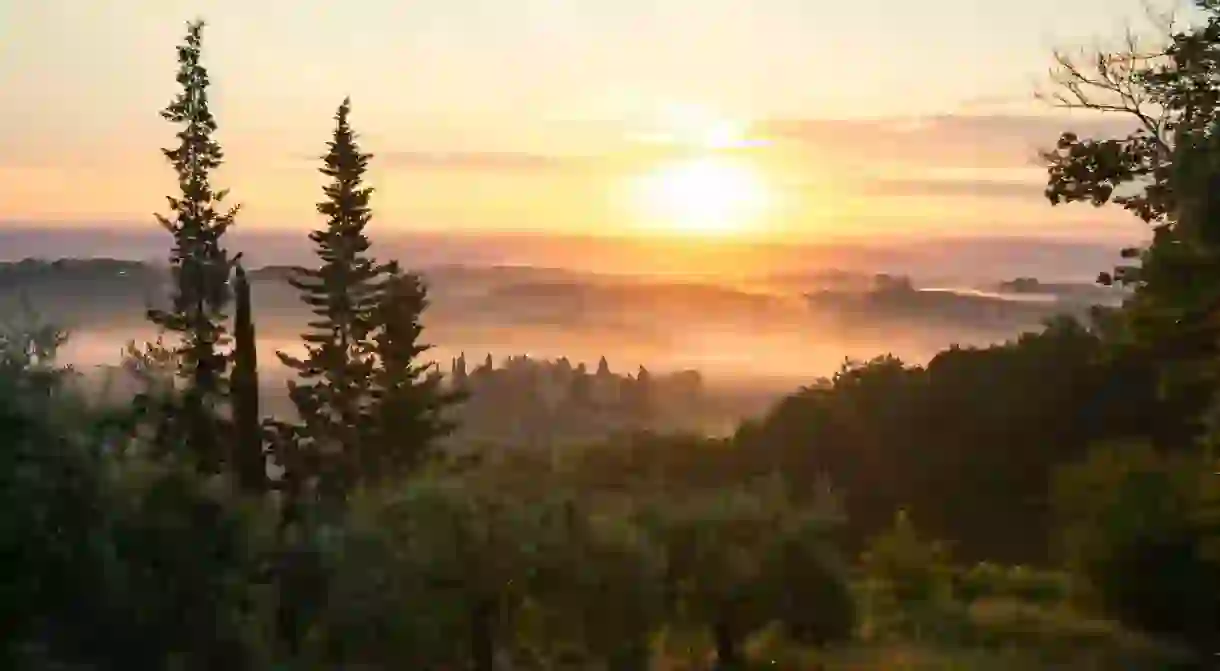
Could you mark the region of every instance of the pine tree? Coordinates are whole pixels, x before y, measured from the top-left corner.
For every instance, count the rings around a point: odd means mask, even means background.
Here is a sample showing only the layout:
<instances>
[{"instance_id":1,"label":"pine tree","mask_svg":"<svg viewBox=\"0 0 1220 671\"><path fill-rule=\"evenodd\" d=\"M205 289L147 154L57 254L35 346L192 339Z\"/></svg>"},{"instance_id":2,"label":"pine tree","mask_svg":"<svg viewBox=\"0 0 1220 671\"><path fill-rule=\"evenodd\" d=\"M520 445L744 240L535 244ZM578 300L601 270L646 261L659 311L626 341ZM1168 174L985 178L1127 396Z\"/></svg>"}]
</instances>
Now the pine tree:
<instances>
[{"instance_id":1,"label":"pine tree","mask_svg":"<svg viewBox=\"0 0 1220 671\"><path fill-rule=\"evenodd\" d=\"M233 370L231 380L231 390L235 439L235 465L243 490L255 492L263 491L266 486L266 461L261 423L255 327L253 323L249 281L243 267L239 262L236 266L234 287L235 299Z\"/></svg>"},{"instance_id":2,"label":"pine tree","mask_svg":"<svg viewBox=\"0 0 1220 671\"><path fill-rule=\"evenodd\" d=\"M387 270L367 255L370 245L364 231L371 218L369 202L372 189L362 185L370 154L361 152L349 123L350 100L345 99L335 115L336 127L321 172L332 180L324 189L325 199L317 205L317 211L328 219L326 227L309 234L322 265L315 269L295 268L289 281L318 318L308 324L311 331L302 335L308 355L301 360L279 352L282 362L297 372L299 382L289 383L290 396L302 421L300 433L310 444L302 446L320 466L320 485L334 492L346 491L354 474L349 467L354 455L362 453L361 442L370 400L370 378L374 365L371 338L373 321Z\"/></svg>"},{"instance_id":3,"label":"pine tree","mask_svg":"<svg viewBox=\"0 0 1220 671\"><path fill-rule=\"evenodd\" d=\"M640 366L636 377L629 387L630 392L627 406L629 420L638 428L646 428L650 427L654 418L655 394L650 373L644 366Z\"/></svg>"},{"instance_id":4,"label":"pine tree","mask_svg":"<svg viewBox=\"0 0 1220 671\"><path fill-rule=\"evenodd\" d=\"M175 237L170 259L174 285L168 310L149 310L149 319L162 329L179 336L174 348L179 375L187 384L182 400L183 426L174 431L185 439L203 471L218 472L228 458L221 451L222 420L220 411L225 398L226 355L220 350L226 343L225 312L230 296L228 282L231 262L221 240L235 219L238 208L223 205L227 191L212 188L209 175L222 164L224 156L219 144L211 137L218 127L208 107L208 74L201 62L202 21L189 22L184 43L177 48L179 65L177 80L183 89L162 113L164 119L179 125L178 147L162 150L177 174L180 194L168 198L171 214L157 216L159 223Z\"/></svg>"},{"instance_id":5,"label":"pine tree","mask_svg":"<svg viewBox=\"0 0 1220 671\"><path fill-rule=\"evenodd\" d=\"M437 440L451 433L457 426L446 417L446 410L468 396L461 388L445 389L442 376L431 363L423 362L422 357L432 346L419 341L423 328L420 319L429 304L426 287L419 275L401 272L395 263L390 265L391 277L380 303L377 318L378 331L375 337L378 364L374 377L376 400L373 426L375 432L367 453L362 455L358 467L369 481L406 476L414 472L432 456Z\"/></svg>"}]
</instances>

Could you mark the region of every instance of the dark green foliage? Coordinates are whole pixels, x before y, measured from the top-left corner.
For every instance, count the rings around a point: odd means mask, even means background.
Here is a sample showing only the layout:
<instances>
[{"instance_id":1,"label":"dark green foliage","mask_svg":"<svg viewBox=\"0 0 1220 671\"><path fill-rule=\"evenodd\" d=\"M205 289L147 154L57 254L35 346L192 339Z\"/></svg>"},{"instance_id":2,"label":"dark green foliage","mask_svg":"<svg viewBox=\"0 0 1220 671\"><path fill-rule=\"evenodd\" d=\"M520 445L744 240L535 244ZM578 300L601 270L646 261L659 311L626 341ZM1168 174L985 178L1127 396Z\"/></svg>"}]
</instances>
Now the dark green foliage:
<instances>
[{"instance_id":1,"label":"dark green foliage","mask_svg":"<svg viewBox=\"0 0 1220 671\"><path fill-rule=\"evenodd\" d=\"M286 497L293 509L281 512L278 525L276 546L269 561L271 573L274 577L276 596L273 621L271 625L279 655L283 659L296 663L309 658L309 645L319 634L319 624L326 616L327 601L336 569L336 559L333 552L327 552L327 533L334 531L321 524L312 513L315 509L302 502L299 497Z\"/></svg>"},{"instance_id":2,"label":"dark green foliage","mask_svg":"<svg viewBox=\"0 0 1220 671\"><path fill-rule=\"evenodd\" d=\"M674 622L707 628L716 649L718 670L740 669L744 663L742 643L775 619L783 620L793 634L817 643L844 639L854 628L854 603L844 598L846 578L828 540L828 532L837 521L837 502L827 499L820 505L803 508L795 504L781 480L771 478L744 486L672 500L664 499L642 510L639 519L665 556L664 583ZM800 612L793 602L794 596L802 601L800 608L819 610L812 618Z\"/></svg>"},{"instance_id":3,"label":"dark green foliage","mask_svg":"<svg viewBox=\"0 0 1220 671\"><path fill-rule=\"evenodd\" d=\"M387 272L368 255L370 244L364 230L372 217L368 202L373 190L362 184L371 154L361 152L349 123L350 101L345 99L335 115L336 127L320 172L332 181L324 187L325 199L317 205L318 212L327 218L326 227L309 234L322 265L313 269L295 268L289 281L318 318L308 324L311 330L302 336L307 354L303 360L281 353L279 359L297 373L298 381L289 383L290 395L301 420L304 445L320 470L307 474L320 479L319 488L336 496L349 489L364 472L358 464L363 454L371 400L371 377L376 366L371 338Z\"/></svg>"},{"instance_id":4,"label":"dark green foliage","mask_svg":"<svg viewBox=\"0 0 1220 671\"><path fill-rule=\"evenodd\" d=\"M787 533L776 539L776 545L764 559L766 574L777 599L774 616L784 627L790 639L809 646L822 647L851 640L858 617L855 597L850 588L849 565L835 545L829 542L824 528L794 528L789 527ZM809 524L808 520L794 520L798 524Z\"/></svg>"},{"instance_id":5,"label":"dark green foliage","mask_svg":"<svg viewBox=\"0 0 1220 671\"><path fill-rule=\"evenodd\" d=\"M953 593L956 598L968 604L983 599L1004 598L1048 606L1062 603L1072 595L1068 576L1061 571L1044 571L1021 566L1009 567L987 562L982 562L973 566L959 570L953 575Z\"/></svg>"},{"instance_id":6,"label":"dark green foliage","mask_svg":"<svg viewBox=\"0 0 1220 671\"><path fill-rule=\"evenodd\" d=\"M81 635L75 622L61 619L101 576L96 554L95 530L104 524L101 476L95 458L82 436L56 430L66 418L56 398L64 391L58 380L61 372L50 362L61 337L24 337L10 332L0 343L0 534L0 621L6 633L0 659L6 668L16 668L24 648L41 640L52 646Z\"/></svg>"},{"instance_id":7,"label":"dark green foliage","mask_svg":"<svg viewBox=\"0 0 1220 671\"><path fill-rule=\"evenodd\" d=\"M230 260L221 240L237 214L237 207L223 208L226 192L212 187L209 175L223 163L223 152L212 136L217 126L208 106L209 75L201 62L202 21L190 22L184 42L178 49L180 92L162 114L165 119L180 126L178 147L162 151L177 173L180 195L168 197L171 214L157 217L162 226L174 236L170 260L174 286L168 310L150 310L148 317L159 327L174 334L179 341L173 344L179 375L187 384L182 400L183 433L190 436L189 445L200 468L209 473L220 472L229 459L222 442L221 413L226 396L226 356L220 349L226 344L225 310L230 298L229 286Z\"/></svg>"},{"instance_id":8,"label":"dark green foliage","mask_svg":"<svg viewBox=\"0 0 1220 671\"><path fill-rule=\"evenodd\" d=\"M323 189L326 197L317 210L327 217L327 227L310 234L322 264L318 269L296 269L290 281L319 319L310 323L312 331L303 336L308 356L301 360L281 353L280 359L297 373L299 381L290 383L290 394L302 423L283 439L281 461L292 472L287 477L299 486L312 479L324 497L340 500L361 483L376 483L400 477L420 469L436 439L448 434L454 427L443 411L462 396L442 389L441 375L419 359L431 346L422 343L420 317L427 305L427 292L418 275L402 272L396 264L381 265L371 258L365 229L372 216L368 201L373 190L362 185L370 155L360 151L348 121L350 102L345 100L336 114L336 128L321 172L333 181Z\"/></svg>"},{"instance_id":9,"label":"dark green foliage","mask_svg":"<svg viewBox=\"0 0 1220 671\"><path fill-rule=\"evenodd\" d=\"M253 321L249 281L243 267L239 263L236 267L234 284L235 302L233 367L231 385L234 437L235 465L239 481L243 489L249 492L263 492L266 488L266 463L260 406L256 335Z\"/></svg>"},{"instance_id":10,"label":"dark green foliage","mask_svg":"<svg viewBox=\"0 0 1220 671\"><path fill-rule=\"evenodd\" d=\"M953 610L949 556L944 544L926 538L917 531L905 510L899 510L891 527L871 539L859 562L864 600L869 605L871 636L886 633L918 638L928 634L931 627L937 635L946 635L944 630L955 624L951 615Z\"/></svg>"},{"instance_id":11,"label":"dark green foliage","mask_svg":"<svg viewBox=\"0 0 1220 671\"><path fill-rule=\"evenodd\" d=\"M245 510L223 481L208 482L180 468L155 466L146 469L130 468L114 484L114 498L109 501L111 562L107 566L108 595L104 614L107 624L97 632L126 657L136 656L127 668L152 668L177 663L188 669L255 668L264 641L257 597L259 560L264 550L253 544L257 536L251 523L258 510Z\"/></svg>"},{"instance_id":12,"label":"dark green foliage","mask_svg":"<svg viewBox=\"0 0 1220 671\"><path fill-rule=\"evenodd\" d=\"M435 668L467 665L478 671L490 671L493 655L511 645L514 617L532 592L546 589L539 570L564 548L560 509L553 500L509 501L484 484L465 479L443 477L435 479L418 479L393 492L368 491L353 502L349 525L338 541L340 566L327 597L326 612L318 640L319 654L333 664L357 664L377 668ZM420 608L403 607L407 604L427 604Z\"/></svg>"},{"instance_id":13,"label":"dark green foliage","mask_svg":"<svg viewBox=\"0 0 1220 671\"><path fill-rule=\"evenodd\" d=\"M1217 535L1208 515L1220 498L1220 484L1211 466L1196 456L1163 456L1144 446L1132 445L1100 449L1086 460L1062 470L1056 479L1056 510L1063 529L1060 547L1067 565L1089 585L1098 604L1125 623L1140 629L1184 640L1205 649L1220 636L1220 556L1213 553Z\"/></svg>"},{"instance_id":14,"label":"dark green foliage","mask_svg":"<svg viewBox=\"0 0 1220 671\"><path fill-rule=\"evenodd\" d=\"M6 340L0 350L0 483L3 578L0 587L0 613L6 635L1 653L4 668L50 669L57 663L99 669L165 668L257 668L259 653L253 569L258 552L251 543L255 511L241 510L223 491L223 480L206 483L190 469L171 464L154 465L141 458L118 454L114 423L87 404L65 385L65 370L54 367L54 348L61 338L50 331L28 338Z\"/></svg>"},{"instance_id":15,"label":"dark green foliage","mask_svg":"<svg viewBox=\"0 0 1220 671\"><path fill-rule=\"evenodd\" d=\"M460 390L446 390L440 373L429 363L422 363L422 357L432 346L419 340L423 330L420 318L428 304L426 288L418 275L400 272L396 265L391 265L391 273L375 315L378 330L374 337L378 365L372 378L374 436L366 452L360 456L360 470L368 481L395 480L416 472L431 456L437 440L451 432L456 426L446 415L446 410L466 397Z\"/></svg>"},{"instance_id":16,"label":"dark green foliage","mask_svg":"<svg viewBox=\"0 0 1220 671\"><path fill-rule=\"evenodd\" d=\"M1067 202L1118 203L1153 226L1153 241L1144 249L1127 249L1122 256L1135 262L1099 277L1102 283L1120 282L1136 289L1121 315L1124 326L1119 344L1158 364L1163 394L1177 404L1194 404L1203 421L1198 432L1209 430L1217 378L1214 362L1220 354L1214 316L1220 305L1220 283L1213 269L1220 254L1220 212L1213 201L1220 178L1214 129L1220 117L1214 82L1220 67L1220 6L1210 0L1196 0L1204 20L1172 35L1162 57L1153 59L1116 55L1098 58L1098 71L1132 92L1117 110L1076 92L1077 106L1131 113L1141 129L1125 139L1083 139L1065 132L1055 150L1045 153L1048 169L1048 196L1053 204Z\"/></svg>"},{"instance_id":17,"label":"dark green foliage","mask_svg":"<svg viewBox=\"0 0 1220 671\"><path fill-rule=\"evenodd\" d=\"M636 670L648 668L651 637L664 623L666 614L662 579L665 557L656 544L624 515L599 513L585 501L561 498L554 538L560 542L539 565L538 585L520 618L518 637L523 645L543 657L553 658L575 650L584 651L589 658L606 660L611 669Z\"/></svg>"},{"instance_id":18,"label":"dark green foliage","mask_svg":"<svg viewBox=\"0 0 1220 671\"><path fill-rule=\"evenodd\" d=\"M924 367L908 366L890 357L846 366L834 378L804 389L781 401L761 420L744 424L736 434L734 456L719 460L721 479L735 472L777 469L798 486L827 474L844 491L850 523L846 539L854 550L862 549L865 540L888 526L897 507L909 506L919 526L937 538L953 539L955 555L967 561L997 560L1014 563L1046 563L1050 523L1046 482L1056 467L1086 453L1091 443L1126 436L1146 436L1159 443L1181 446L1192 408L1157 397L1155 365L1145 357L1109 350L1101 332L1064 319L1006 344L983 348L951 348L939 353ZM709 461L692 465L692 479L717 466Z\"/></svg>"}]
</instances>

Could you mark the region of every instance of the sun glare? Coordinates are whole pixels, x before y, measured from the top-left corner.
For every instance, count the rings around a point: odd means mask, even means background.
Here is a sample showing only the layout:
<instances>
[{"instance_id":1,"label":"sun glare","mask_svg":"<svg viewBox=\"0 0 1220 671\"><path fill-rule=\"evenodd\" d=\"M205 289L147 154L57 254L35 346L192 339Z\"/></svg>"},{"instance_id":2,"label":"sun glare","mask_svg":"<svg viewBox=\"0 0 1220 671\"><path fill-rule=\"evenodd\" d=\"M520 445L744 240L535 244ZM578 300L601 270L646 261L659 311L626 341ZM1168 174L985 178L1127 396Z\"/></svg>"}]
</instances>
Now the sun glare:
<instances>
[{"instance_id":1,"label":"sun glare","mask_svg":"<svg viewBox=\"0 0 1220 671\"><path fill-rule=\"evenodd\" d=\"M703 157L666 164L643 176L637 183L636 200L643 223L649 227L701 235L722 235L744 232L754 226L769 200L766 185L757 171L747 164L718 157Z\"/></svg>"}]
</instances>

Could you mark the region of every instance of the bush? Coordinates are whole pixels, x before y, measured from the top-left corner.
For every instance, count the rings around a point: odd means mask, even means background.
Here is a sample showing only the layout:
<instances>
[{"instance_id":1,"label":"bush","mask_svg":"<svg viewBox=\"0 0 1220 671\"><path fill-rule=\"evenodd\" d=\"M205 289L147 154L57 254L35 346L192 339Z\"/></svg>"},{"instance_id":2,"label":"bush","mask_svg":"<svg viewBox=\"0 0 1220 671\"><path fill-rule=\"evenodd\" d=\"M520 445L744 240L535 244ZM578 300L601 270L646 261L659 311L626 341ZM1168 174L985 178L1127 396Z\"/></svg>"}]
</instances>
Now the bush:
<instances>
[{"instance_id":1,"label":"bush","mask_svg":"<svg viewBox=\"0 0 1220 671\"><path fill-rule=\"evenodd\" d=\"M204 669L257 667L266 656L267 632L258 625L268 596L258 577L268 517L258 501L244 502L231 493L222 479L204 480L170 462L156 464L110 450L112 418L93 409L72 385L73 371L54 365L55 352L66 337L53 329L0 334L0 480L0 614L5 624L4 668L51 668L76 665L97 669L159 668Z\"/></svg>"},{"instance_id":2,"label":"bush","mask_svg":"<svg viewBox=\"0 0 1220 671\"><path fill-rule=\"evenodd\" d=\"M829 531L838 521L838 510L827 505L810 508L796 507L780 479L770 479L729 490L661 502L644 512L642 522L666 555L666 585L676 627L703 627L708 632L717 652L718 668L738 668L742 663L740 645L753 633L778 620L792 637L820 644L847 638L854 628L856 610L848 588L847 573L829 541Z\"/></svg>"},{"instance_id":3,"label":"bush","mask_svg":"<svg viewBox=\"0 0 1220 671\"><path fill-rule=\"evenodd\" d=\"M1119 446L1097 450L1085 462L1064 468L1056 477L1054 502L1061 530L1060 547L1068 566L1087 586L1091 602L1130 627L1188 642L1209 654L1220 632L1220 559L1207 552L1209 542L1216 537L1205 516L1213 509L1218 483L1212 465L1192 455L1164 456L1145 446Z\"/></svg>"},{"instance_id":4,"label":"bush","mask_svg":"<svg viewBox=\"0 0 1220 671\"><path fill-rule=\"evenodd\" d=\"M573 563L573 527L581 524L581 511L561 495L541 495L528 499L506 497L474 477L438 476L421 477L396 490L367 491L356 498L334 557L334 576L314 653L330 664L360 664L391 667L428 668L473 664L476 669L488 669L492 659L513 652L519 627L540 614L551 601L562 601L563 591L585 586L594 593L581 595L596 605L603 583L575 586L573 576L585 566ZM588 562L595 568L589 575L626 583L635 570L630 539L613 539L599 532L585 537L582 547L602 553ZM613 595L625 620L641 617L642 610L635 611L625 589ZM613 613L602 613L603 623L610 627ZM613 631L626 630L619 621Z\"/></svg>"},{"instance_id":5,"label":"bush","mask_svg":"<svg viewBox=\"0 0 1220 671\"><path fill-rule=\"evenodd\" d=\"M985 598L1010 598L1043 605L1053 605L1068 599L1071 589L1069 576L1062 572L1037 570L1021 566L1009 567L983 562L954 574L953 594L967 604Z\"/></svg>"},{"instance_id":6,"label":"bush","mask_svg":"<svg viewBox=\"0 0 1220 671\"><path fill-rule=\"evenodd\" d=\"M948 596L950 589L950 572L948 564L948 553L941 544L921 538L905 510L901 510L896 514L893 527L872 539L862 558L862 564L865 575L876 582L901 605L925 604Z\"/></svg>"},{"instance_id":7,"label":"bush","mask_svg":"<svg viewBox=\"0 0 1220 671\"><path fill-rule=\"evenodd\" d=\"M815 524L797 525L787 528L765 557L764 574L776 596L774 616L784 627L787 638L804 645L818 647L849 640L854 632L858 616L855 596L851 590L848 567L834 547L827 543L823 529Z\"/></svg>"}]
</instances>

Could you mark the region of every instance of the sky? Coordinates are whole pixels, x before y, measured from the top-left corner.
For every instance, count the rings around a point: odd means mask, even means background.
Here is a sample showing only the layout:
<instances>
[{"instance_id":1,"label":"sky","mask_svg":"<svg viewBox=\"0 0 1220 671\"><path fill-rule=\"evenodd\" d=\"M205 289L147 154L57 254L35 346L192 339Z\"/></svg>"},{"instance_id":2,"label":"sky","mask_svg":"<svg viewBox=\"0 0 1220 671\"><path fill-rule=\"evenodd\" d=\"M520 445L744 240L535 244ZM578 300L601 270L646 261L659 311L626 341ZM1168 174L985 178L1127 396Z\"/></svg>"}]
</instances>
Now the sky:
<instances>
[{"instance_id":1,"label":"sky","mask_svg":"<svg viewBox=\"0 0 1220 671\"><path fill-rule=\"evenodd\" d=\"M832 237L984 233L1129 238L1141 229L1122 214L1085 207L1051 208L1042 196L1036 149L1050 145L1068 122L1088 132L1114 132L1114 124L1058 118L1032 99L1056 47L1087 46L1145 17L1143 0L1031 0L1009 3L972 0L393 0L0 0L0 221L66 226L103 221L149 227L175 182L158 149L172 142L175 129L157 115L176 91L174 50L190 18L207 19L204 46L213 103L228 161L217 179L243 206L240 227L305 231L320 224L313 208L323 179L316 172L340 100L352 96L352 121L372 159L377 225L396 230L534 230L601 235L739 236L804 241Z\"/></svg>"}]
</instances>

